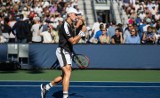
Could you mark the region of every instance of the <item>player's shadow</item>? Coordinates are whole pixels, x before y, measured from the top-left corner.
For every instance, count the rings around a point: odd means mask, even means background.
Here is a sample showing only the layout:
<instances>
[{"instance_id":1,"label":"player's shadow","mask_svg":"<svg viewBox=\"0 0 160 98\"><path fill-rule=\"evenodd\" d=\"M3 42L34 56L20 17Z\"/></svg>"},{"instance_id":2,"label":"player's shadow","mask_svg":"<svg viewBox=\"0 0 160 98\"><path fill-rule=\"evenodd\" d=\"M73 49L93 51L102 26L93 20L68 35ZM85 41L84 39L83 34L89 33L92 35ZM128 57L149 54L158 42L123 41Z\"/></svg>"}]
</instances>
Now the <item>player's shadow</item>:
<instances>
[{"instance_id":1,"label":"player's shadow","mask_svg":"<svg viewBox=\"0 0 160 98\"><path fill-rule=\"evenodd\" d=\"M52 94L53 98L63 98L63 92L62 91L58 91L56 92L55 92ZM72 93L70 94L69 95L69 96L73 96L75 98L85 98L81 95L76 94L78 93Z\"/></svg>"}]
</instances>

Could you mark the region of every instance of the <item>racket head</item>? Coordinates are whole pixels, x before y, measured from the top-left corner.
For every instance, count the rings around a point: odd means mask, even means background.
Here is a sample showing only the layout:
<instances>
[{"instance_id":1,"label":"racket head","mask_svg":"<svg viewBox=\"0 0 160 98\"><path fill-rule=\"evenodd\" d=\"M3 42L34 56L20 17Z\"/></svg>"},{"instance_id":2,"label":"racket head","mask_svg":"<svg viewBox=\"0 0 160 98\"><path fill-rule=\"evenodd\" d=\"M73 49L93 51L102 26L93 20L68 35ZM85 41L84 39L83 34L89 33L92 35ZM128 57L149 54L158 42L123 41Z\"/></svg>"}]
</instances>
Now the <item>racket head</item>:
<instances>
[{"instance_id":1,"label":"racket head","mask_svg":"<svg viewBox=\"0 0 160 98\"><path fill-rule=\"evenodd\" d=\"M80 54L76 54L72 56L74 57L72 58L74 63L76 63L76 64L79 68L84 69L88 67L90 62L89 58L87 56Z\"/></svg>"}]
</instances>

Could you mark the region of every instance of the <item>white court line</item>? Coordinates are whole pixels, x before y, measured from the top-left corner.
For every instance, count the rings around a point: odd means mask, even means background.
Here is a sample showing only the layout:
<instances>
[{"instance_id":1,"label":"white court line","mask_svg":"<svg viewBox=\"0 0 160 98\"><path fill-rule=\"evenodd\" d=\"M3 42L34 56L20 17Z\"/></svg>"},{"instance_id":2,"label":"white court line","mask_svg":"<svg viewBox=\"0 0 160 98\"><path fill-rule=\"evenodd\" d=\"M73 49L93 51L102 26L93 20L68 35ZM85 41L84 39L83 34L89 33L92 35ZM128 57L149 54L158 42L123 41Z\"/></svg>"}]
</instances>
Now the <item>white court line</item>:
<instances>
[{"instance_id":1,"label":"white court line","mask_svg":"<svg viewBox=\"0 0 160 98\"><path fill-rule=\"evenodd\" d=\"M145 83L149 84L148 83L150 84L151 83L160 83L160 82L146 82L132 81L70 81L72 82L76 82L74 83L81 82L79 83L83 82L87 82L92 83L92 82L103 83L109 83L111 82L116 83L143 83L141 84ZM51 82L49 81L35 80L34 80L0 80L0 82Z\"/></svg>"},{"instance_id":2,"label":"white court line","mask_svg":"<svg viewBox=\"0 0 160 98\"><path fill-rule=\"evenodd\" d=\"M69 86L71 87L75 87L86 88L84 87L89 88L123 88L121 87L126 88L159 88L160 86L88 86L74 85ZM40 87L40 85L0 85L0 87ZM54 86L57 87L63 87L60 85L56 85L58 86Z\"/></svg>"}]
</instances>

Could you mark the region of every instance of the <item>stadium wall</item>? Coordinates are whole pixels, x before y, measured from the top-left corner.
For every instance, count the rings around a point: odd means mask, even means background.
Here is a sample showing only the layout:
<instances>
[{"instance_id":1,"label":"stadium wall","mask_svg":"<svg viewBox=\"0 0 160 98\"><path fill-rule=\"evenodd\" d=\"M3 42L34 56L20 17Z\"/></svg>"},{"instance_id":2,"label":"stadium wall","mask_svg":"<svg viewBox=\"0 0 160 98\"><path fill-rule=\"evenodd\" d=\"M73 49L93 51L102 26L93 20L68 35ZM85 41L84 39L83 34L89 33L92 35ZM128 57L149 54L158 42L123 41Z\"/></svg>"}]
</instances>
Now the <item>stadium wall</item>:
<instances>
[{"instance_id":1,"label":"stadium wall","mask_svg":"<svg viewBox=\"0 0 160 98\"><path fill-rule=\"evenodd\" d=\"M75 52L79 54L83 54L89 57L90 61L90 63L89 68L102 69L160 69L160 46L158 45L107 45L89 44L77 44L79 45L75 45L74 48ZM55 52L58 45L56 44L29 44L29 64L27 65L23 65L22 63L22 69L28 68L36 66L37 67L45 68L49 68L54 65L54 68L57 68L57 65ZM1 44L0 47L0 61L7 61L7 44ZM75 64L73 62L73 67L76 68Z\"/></svg>"}]
</instances>

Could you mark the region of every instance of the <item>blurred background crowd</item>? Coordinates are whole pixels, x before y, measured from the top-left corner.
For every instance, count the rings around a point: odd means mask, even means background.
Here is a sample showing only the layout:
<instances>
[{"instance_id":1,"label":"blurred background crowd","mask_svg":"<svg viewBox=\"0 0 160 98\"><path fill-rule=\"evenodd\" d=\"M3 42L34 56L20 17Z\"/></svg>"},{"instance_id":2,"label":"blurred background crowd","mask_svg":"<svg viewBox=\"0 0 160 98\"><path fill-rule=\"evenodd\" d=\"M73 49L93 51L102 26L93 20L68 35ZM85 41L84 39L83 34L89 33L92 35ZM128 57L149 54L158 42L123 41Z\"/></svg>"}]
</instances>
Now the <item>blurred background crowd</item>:
<instances>
[{"instance_id":1,"label":"blurred background crowd","mask_svg":"<svg viewBox=\"0 0 160 98\"><path fill-rule=\"evenodd\" d=\"M75 32L80 25L77 24L80 19L84 24L86 24L84 18L83 11L79 9L78 4L78 0L0 0L0 43L58 43L59 38L58 36L58 32L61 25L65 20L66 16L66 12L68 8L73 7L79 12L78 17L76 22L75 20ZM81 39L79 43L83 43L106 44L160 44L160 0L115 0L118 2L122 2L122 7L128 17L127 23L123 24L122 23L118 23L114 20L110 22L104 23L101 17L99 15L97 21L91 25L85 25L87 28L86 37Z\"/></svg>"}]
</instances>

